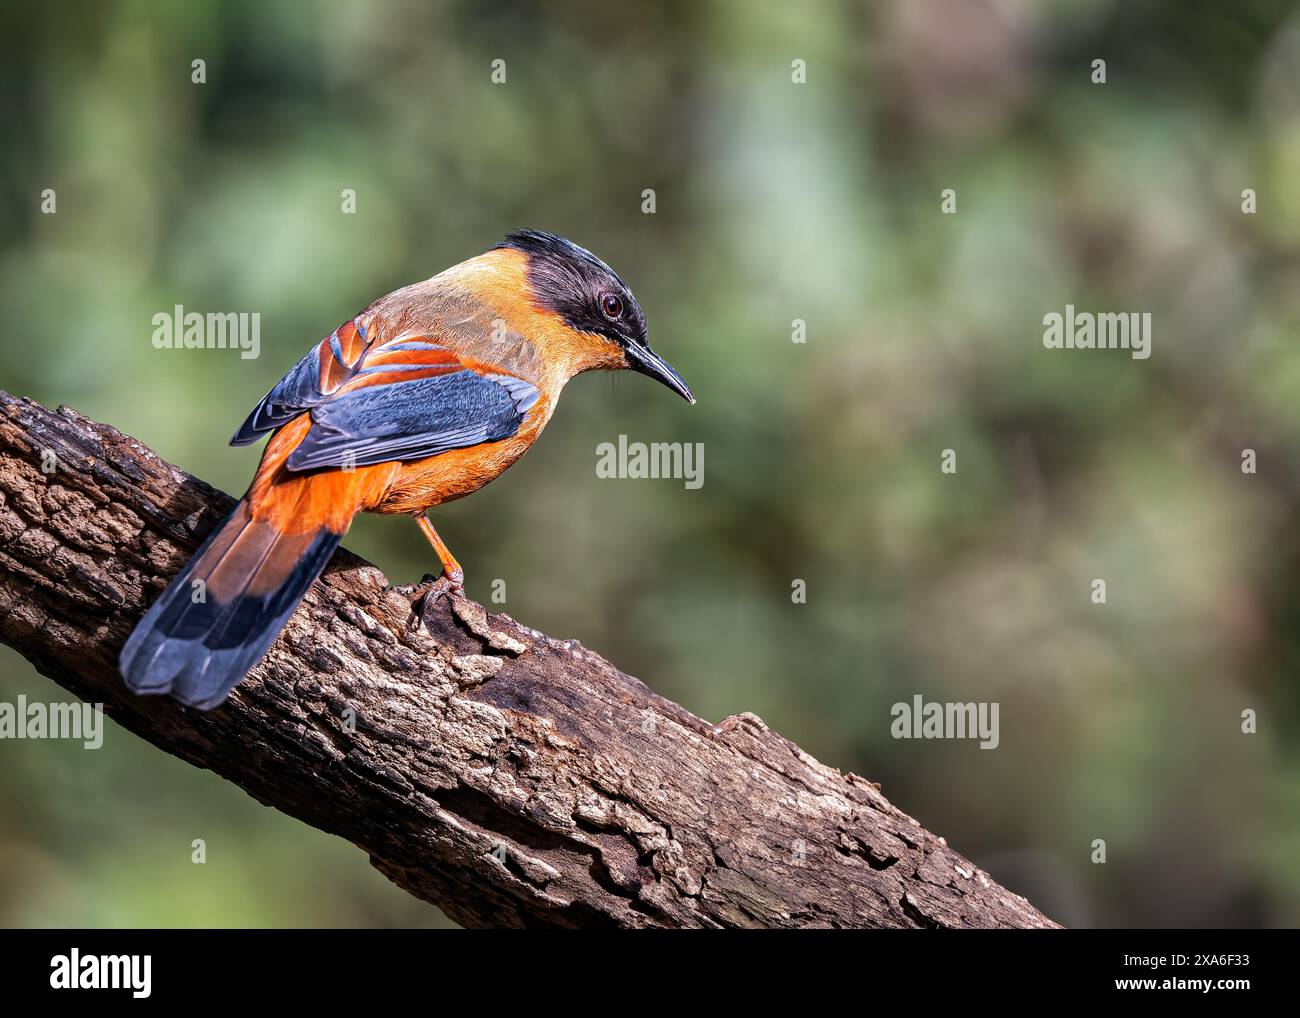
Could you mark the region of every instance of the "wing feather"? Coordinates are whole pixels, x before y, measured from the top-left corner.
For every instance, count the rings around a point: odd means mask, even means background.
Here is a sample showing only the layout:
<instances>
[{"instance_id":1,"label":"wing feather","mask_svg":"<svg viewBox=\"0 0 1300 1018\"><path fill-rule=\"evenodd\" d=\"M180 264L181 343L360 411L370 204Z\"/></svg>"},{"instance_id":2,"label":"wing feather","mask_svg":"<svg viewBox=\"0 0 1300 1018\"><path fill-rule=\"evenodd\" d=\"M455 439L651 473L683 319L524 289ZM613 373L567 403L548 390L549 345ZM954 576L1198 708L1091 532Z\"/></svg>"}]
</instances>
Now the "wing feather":
<instances>
[{"instance_id":1,"label":"wing feather","mask_svg":"<svg viewBox=\"0 0 1300 1018\"><path fill-rule=\"evenodd\" d=\"M360 467L382 462L423 458L453 449L513 436L540 394L534 385L513 375L471 369L433 336L405 335L379 342L375 325L356 319L340 327L303 358L257 405L232 440L233 445L247 444L307 411L313 423L285 463L290 470L301 471L330 467Z\"/></svg>"}]
</instances>

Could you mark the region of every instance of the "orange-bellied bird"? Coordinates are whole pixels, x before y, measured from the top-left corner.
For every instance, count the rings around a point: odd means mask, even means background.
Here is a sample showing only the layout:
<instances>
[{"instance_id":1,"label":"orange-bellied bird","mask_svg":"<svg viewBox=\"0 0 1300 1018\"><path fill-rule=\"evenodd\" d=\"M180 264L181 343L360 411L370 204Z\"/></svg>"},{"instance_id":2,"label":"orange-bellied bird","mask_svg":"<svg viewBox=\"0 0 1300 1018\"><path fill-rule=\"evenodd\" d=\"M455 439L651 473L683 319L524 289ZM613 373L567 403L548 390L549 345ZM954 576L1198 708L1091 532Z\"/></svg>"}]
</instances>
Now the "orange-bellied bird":
<instances>
[{"instance_id":1,"label":"orange-bellied bird","mask_svg":"<svg viewBox=\"0 0 1300 1018\"><path fill-rule=\"evenodd\" d=\"M139 694L168 694L201 710L217 707L269 647L360 511L413 516L441 560L442 573L425 603L450 590L463 590L463 571L423 513L434 506L476 491L517 461L541 433L570 377L593 369L631 369L655 378L694 404L692 392L673 368L647 345L644 313L623 280L598 257L559 236L529 229L514 233L485 253L381 298L319 343L262 399L232 439L232 445L247 445L272 432L249 491L142 618L121 652L120 667L129 687Z\"/></svg>"}]
</instances>

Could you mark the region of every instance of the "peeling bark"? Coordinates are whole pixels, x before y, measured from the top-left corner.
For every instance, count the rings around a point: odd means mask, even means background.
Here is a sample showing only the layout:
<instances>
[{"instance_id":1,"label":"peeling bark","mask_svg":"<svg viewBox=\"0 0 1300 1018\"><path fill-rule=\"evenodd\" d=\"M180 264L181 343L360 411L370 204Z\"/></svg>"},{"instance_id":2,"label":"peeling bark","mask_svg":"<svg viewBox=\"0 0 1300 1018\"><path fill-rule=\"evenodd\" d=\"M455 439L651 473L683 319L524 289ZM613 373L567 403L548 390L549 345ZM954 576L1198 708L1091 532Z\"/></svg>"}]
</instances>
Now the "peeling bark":
<instances>
[{"instance_id":1,"label":"peeling bark","mask_svg":"<svg viewBox=\"0 0 1300 1018\"><path fill-rule=\"evenodd\" d=\"M465 925L535 927L1047 927L1056 925L889 803L871 781L826 767L748 713L709 725L575 642L555 640L470 601L442 599L425 629L376 567L340 550L264 660L222 708L207 714L127 692L116 671L116 654L144 609L233 505L233 499L164 462L140 443L63 407L56 412L0 391L0 637L58 683L159 748L234 782L259 801L357 844L385 876Z\"/></svg>"}]
</instances>

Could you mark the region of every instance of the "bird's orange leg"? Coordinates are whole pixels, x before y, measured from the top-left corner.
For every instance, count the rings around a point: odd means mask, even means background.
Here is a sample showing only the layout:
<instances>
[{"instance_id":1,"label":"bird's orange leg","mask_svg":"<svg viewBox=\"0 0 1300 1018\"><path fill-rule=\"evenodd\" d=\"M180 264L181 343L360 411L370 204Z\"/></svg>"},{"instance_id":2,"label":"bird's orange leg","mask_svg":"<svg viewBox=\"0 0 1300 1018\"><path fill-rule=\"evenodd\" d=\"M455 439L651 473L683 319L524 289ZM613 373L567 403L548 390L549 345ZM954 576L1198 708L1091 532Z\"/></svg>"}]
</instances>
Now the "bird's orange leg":
<instances>
[{"instance_id":1,"label":"bird's orange leg","mask_svg":"<svg viewBox=\"0 0 1300 1018\"><path fill-rule=\"evenodd\" d=\"M438 556L442 566L442 576L448 579L452 585L462 589L464 576L462 568L440 537L427 517L422 514L416 517L416 521L420 528Z\"/></svg>"},{"instance_id":2,"label":"bird's orange leg","mask_svg":"<svg viewBox=\"0 0 1300 1018\"><path fill-rule=\"evenodd\" d=\"M421 600L420 617L423 622L430 609L443 597L452 593L464 596L464 578L463 569L442 540L427 517L422 514L416 517L416 521L424 535L436 552L442 566L442 573L431 585Z\"/></svg>"}]
</instances>

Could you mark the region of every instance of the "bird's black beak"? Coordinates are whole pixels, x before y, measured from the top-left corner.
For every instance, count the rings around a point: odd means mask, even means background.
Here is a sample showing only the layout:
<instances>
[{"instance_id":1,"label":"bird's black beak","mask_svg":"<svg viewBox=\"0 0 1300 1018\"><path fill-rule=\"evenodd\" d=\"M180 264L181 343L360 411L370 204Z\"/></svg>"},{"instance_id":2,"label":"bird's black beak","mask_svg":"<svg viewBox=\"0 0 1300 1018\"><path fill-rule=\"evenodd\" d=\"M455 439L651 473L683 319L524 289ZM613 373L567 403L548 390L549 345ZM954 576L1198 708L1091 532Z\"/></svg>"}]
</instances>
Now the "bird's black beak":
<instances>
[{"instance_id":1,"label":"bird's black beak","mask_svg":"<svg viewBox=\"0 0 1300 1018\"><path fill-rule=\"evenodd\" d=\"M697 402L689 387L675 370L663 358L648 347L629 342L625 349L628 362L631 369L657 380L680 395L691 404Z\"/></svg>"}]
</instances>

